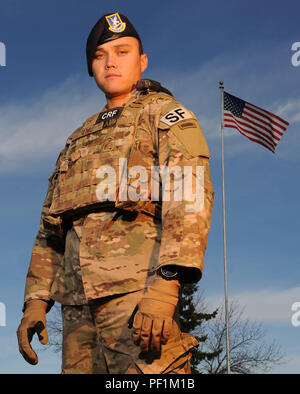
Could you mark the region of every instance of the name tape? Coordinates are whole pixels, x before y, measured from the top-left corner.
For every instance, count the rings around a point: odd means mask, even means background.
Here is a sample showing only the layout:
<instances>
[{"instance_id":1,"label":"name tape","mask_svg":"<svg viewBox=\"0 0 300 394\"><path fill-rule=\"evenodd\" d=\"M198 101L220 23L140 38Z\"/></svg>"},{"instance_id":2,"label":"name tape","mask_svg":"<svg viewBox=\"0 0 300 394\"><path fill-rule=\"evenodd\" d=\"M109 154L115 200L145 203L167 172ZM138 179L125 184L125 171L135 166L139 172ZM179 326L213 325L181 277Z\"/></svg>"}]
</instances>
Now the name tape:
<instances>
[{"instance_id":1,"label":"name tape","mask_svg":"<svg viewBox=\"0 0 300 394\"><path fill-rule=\"evenodd\" d=\"M123 107L118 107L111 110L105 111L100 113L97 119L96 123L97 123L108 120L109 119L115 119L119 117L120 116L123 109Z\"/></svg>"}]
</instances>

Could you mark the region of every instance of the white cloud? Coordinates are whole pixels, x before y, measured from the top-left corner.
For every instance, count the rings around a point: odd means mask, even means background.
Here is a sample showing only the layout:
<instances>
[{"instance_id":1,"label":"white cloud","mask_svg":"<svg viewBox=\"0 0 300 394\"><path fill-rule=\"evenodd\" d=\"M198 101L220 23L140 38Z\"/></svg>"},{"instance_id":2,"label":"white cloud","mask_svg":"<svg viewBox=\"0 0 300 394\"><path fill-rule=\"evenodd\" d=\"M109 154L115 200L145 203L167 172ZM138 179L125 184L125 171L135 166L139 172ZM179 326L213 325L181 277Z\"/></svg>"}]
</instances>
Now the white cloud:
<instances>
[{"instance_id":1,"label":"white cloud","mask_svg":"<svg viewBox=\"0 0 300 394\"><path fill-rule=\"evenodd\" d=\"M299 374L300 356L294 355L290 355L290 353L287 357L287 361L281 365L280 366L276 366L268 373L273 374Z\"/></svg>"},{"instance_id":2,"label":"white cloud","mask_svg":"<svg viewBox=\"0 0 300 394\"><path fill-rule=\"evenodd\" d=\"M250 292L244 292L233 294L229 296L229 302L233 301L237 301L241 306L245 306L245 317L257 321L275 323L281 323L293 327L291 320L294 313L291 308L294 302L300 302L300 286L289 289L263 289ZM224 295L217 295L206 297L209 304L215 306L224 304Z\"/></svg>"},{"instance_id":3,"label":"white cloud","mask_svg":"<svg viewBox=\"0 0 300 394\"><path fill-rule=\"evenodd\" d=\"M21 171L28 167L32 168L40 163L45 161L49 156L57 155L64 146L66 139L76 128L80 126L87 117L101 110L104 104L104 99L100 92L88 88L82 89L82 84L78 78L74 77L69 79L56 88L48 89L42 96L20 103L12 104L8 104L0 108L0 126L1 134L0 157L0 172Z\"/></svg>"},{"instance_id":4,"label":"white cloud","mask_svg":"<svg viewBox=\"0 0 300 394\"><path fill-rule=\"evenodd\" d=\"M288 118L290 123L295 123L300 122L300 98L295 98L297 99L293 99L289 100L286 104L280 106L278 110L278 115L284 117Z\"/></svg>"}]
</instances>

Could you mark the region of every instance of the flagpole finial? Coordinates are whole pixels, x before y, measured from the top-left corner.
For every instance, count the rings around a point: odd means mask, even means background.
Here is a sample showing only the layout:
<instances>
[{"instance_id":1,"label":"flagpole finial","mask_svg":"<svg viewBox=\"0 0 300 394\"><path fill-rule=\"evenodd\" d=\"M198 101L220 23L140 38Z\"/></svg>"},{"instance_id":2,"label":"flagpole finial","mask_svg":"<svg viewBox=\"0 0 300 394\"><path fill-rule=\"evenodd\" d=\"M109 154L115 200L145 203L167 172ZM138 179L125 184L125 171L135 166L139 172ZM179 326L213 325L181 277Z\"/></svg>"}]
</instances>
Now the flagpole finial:
<instances>
[{"instance_id":1,"label":"flagpole finial","mask_svg":"<svg viewBox=\"0 0 300 394\"><path fill-rule=\"evenodd\" d=\"M224 82L222 80L220 81L219 82L220 87L223 87Z\"/></svg>"}]
</instances>

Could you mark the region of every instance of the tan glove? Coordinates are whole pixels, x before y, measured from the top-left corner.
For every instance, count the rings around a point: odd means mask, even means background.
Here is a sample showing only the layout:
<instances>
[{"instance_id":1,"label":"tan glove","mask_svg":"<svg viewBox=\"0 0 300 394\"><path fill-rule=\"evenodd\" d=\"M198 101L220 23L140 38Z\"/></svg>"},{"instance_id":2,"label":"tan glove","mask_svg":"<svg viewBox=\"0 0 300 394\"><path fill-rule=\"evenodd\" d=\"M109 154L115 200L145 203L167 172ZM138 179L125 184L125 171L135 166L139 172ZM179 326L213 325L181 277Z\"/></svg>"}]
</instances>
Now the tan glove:
<instances>
[{"instance_id":1,"label":"tan glove","mask_svg":"<svg viewBox=\"0 0 300 394\"><path fill-rule=\"evenodd\" d=\"M175 308L178 301L178 293L180 285L178 280L166 280L159 276L157 276L145 292L143 297L138 305L138 310L134 318L133 325L133 341L135 345L140 345L142 352L160 352L160 344L166 344L170 336Z\"/></svg>"},{"instance_id":2,"label":"tan glove","mask_svg":"<svg viewBox=\"0 0 300 394\"><path fill-rule=\"evenodd\" d=\"M35 366L38 362L38 358L31 346L30 343L34 334L37 333L39 339L42 344L46 344L48 341L48 336L46 328L46 316L47 302L40 300L31 300L26 303L26 308L22 319L17 331L18 342L19 346L19 350L22 355L27 362Z\"/></svg>"}]
</instances>

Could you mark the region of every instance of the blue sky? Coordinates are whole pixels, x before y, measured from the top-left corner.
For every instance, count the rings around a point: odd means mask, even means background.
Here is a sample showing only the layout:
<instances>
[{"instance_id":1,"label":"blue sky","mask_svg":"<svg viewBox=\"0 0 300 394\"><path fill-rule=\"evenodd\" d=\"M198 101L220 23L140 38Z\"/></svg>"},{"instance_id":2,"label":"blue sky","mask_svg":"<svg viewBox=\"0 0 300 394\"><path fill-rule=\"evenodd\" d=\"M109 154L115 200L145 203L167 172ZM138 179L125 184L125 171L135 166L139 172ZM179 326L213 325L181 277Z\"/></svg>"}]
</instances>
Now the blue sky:
<instances>
[{"instance_id":1,"label":"blue sky","mask_svg":"<svg viewBox=\"0 0 300 394\"><path fill-rule=\"evenodd\" d=\"M245 2L230 0L225 3L216 0L204 1L110 1L108 7L99 1L55 0L50 2L11 0L0 4L0 41L6 45L6 67L0 67L0 180L1 184L0 301L6 306L6 326L0 326L0 373L60 373L60 358L50 351L40 352L40 363L34 367L27 364L18 353L15 332L21 318L25 278L39 222L41 207L46 193L48 178L67 136L89 116L100 110L104 103L104 97L87 73L85 55L85 43L90 30L99 17L105 13L118 11L127 15L138 31L149 59L149 67L143 76L159 81L173 92L177 99L196 114L203 129L211 152L211 174L215 191L215 202L203 276L200 286L212 306L221 301L224 293L221 173L220 104L219 80L223 80L226 91L281 116L291 123L279 144L274 155L263 147L250 141L232 129L225 129L225 160L227 227L227 247L229 300L236 299L245 306L245 313L252 321L261 321L267 330L267 340L277 340L289 360L285 365L274 368L271 372L299 373L300 360L299 327L294 327L291 322L293 302L300 302L299 191L300 139L299 135L300 109L300 94L299 90L300 68L292 65L292 43L300 41L298 14L300 6L298 1L257 1Z\"/></svg>"}]
</instances>

